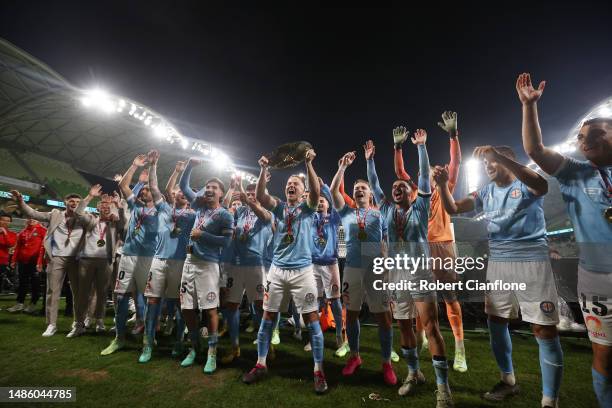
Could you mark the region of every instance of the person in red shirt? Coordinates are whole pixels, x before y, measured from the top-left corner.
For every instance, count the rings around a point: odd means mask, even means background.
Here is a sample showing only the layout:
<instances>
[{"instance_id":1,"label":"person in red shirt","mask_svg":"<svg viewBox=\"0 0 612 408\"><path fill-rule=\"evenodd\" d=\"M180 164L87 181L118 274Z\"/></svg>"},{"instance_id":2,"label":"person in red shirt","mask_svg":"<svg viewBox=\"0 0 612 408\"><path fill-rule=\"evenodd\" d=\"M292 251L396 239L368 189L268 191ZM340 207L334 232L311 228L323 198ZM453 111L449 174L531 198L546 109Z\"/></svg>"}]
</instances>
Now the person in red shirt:
<instances>
[{"instance_id":1,"label":"person in red shirt","mask_svg":"<svg viewBox=\"0 0 612 408\"><path fill-rule=\"evenodd\" d=\"M39 273L37 269L37 265L46 230L39 222L33 219L28 219L26 226L17 236L17 240L12 260L12 266L16 264L19 276L19 283L17 299L17 304L8 310L12 312L20 311L31 312L35 311L35 306L40 296L40 286ZM31 289L31 300L29 305L24 308L24 304L29 285Z\"/></svg>"},{"instance_id":2,"label":"person in red shirt","mask_svg":"<svg viewBox=\"0 0 612 408\"><path fill-rule=\"evenodd\" d=\"M16 242L17 234L7 229L12 221L12 217L8 214L0 213L0 294L3 290L4 277L8 275L9 271L9 259L10 251L14 246Z\"/></svg>"}]
</instances>

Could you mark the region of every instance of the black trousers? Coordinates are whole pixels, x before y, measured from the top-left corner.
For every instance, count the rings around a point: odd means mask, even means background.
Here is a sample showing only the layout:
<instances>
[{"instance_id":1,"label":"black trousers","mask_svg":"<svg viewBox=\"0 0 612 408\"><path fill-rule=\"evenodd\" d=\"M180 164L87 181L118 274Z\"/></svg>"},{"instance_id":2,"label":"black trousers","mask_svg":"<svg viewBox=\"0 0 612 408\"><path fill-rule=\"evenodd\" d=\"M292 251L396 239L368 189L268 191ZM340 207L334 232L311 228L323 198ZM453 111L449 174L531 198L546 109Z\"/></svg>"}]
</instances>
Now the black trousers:
<instances>
[{"instance_id":1,"label":"black trousers","mask_svg":"<svg viewBox=\"0 0 612 408\"><path fill-rule=\"evenodd\" d=\"M18 271L19 280L17 300L17 303L24 303L29 288L31 291L31 303L35 305L40 297L40 279L39 274L36 270L36 263L19 263L17 267Z\"/></svg>"}]
</instances>

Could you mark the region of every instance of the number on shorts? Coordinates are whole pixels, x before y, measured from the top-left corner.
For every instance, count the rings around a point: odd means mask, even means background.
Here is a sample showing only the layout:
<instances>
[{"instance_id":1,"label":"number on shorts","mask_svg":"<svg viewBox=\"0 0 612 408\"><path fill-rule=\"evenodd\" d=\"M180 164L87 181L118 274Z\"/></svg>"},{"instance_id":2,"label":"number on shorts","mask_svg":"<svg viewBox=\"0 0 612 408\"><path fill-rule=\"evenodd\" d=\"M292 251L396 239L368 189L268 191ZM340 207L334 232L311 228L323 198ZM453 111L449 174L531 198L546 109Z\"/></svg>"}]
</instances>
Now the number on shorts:
<instances>
[{"instance_id":1,"label":"number on shorts","mask_svg":"<svg viewBox=\"0 0 612 408\"><path fill-rule=\"evenodd\" d=\"M187 291L186 282L183 282L181 285L181 293L186 293Z\"/></svg>"},{"instance_id":2,"label":"number on shorts","mask_svg":"<svg viewBox=\"0 0 612 408\"><path fill-rule=\"evenodd\" d=\"M266 282L265 292L268 293L269 293L269 287L271 282L269 281Z\"/></svg>"},{"instance_id":3,"label":"number on shorts","mask_svg":"<svg viewBox=\"0 0 612 408\"><path fill-rule=\"evenodd\" d=\"M152 281L152 275L153 277L152 272L149 272L148 280L149 282Z\"/></svg>"},{"instance_id":4,"label":"number on shorts","mask_svg":"<svg viewBox=\"0 0 612 408\"><path fill-rule=\"evenodd\" d=\"M226 286L228 289L232 287L233 285L233 278L229 277L227 280L227 282Z\"/></svg>"},{"instance_id":5,"label":"number on shorts","mask_svg":"<svg viewBox=\"0 0 612 408\"><path fill-rule=\"evenodd\" d=\"M343 290L341 291L345 292L348 292L349 284L348 282L344 282L343 285Z\"/></svg>"},{"instance_id":6,"label":"number on shorts","mask_svg":"<svg viewBox=\"0 0 612 408\"><path fill-rule=\"evenodd\" d=\"M582 304L582 311L586 313L590 313L591 312L596 315L602 317L608 315L608 309L606 305L600 302L606 302L608 298L596 296L592 296L592 300L593 306L590 310L587 306L587 296L581 292Z\"/></svg>"},{"instance_id":7,"label":"number on shorts","mask_svg":"<svg viewBox=\"0 0 612 408\"><path fill-rule=\"evenodd\" d=\"M120 271L118 276L119 280L123 280L125 276L125 271Z\"/></svg>"}]
</instances>

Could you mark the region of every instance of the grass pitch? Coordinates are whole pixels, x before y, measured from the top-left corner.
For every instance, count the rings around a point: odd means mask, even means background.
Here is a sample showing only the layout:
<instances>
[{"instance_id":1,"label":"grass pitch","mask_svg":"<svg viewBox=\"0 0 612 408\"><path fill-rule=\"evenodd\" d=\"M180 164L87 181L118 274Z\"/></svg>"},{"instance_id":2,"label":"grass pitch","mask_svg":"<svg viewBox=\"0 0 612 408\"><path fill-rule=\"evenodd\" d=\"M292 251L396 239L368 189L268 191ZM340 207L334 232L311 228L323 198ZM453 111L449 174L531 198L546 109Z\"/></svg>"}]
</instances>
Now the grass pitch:
<instances>
[{"instance_id":1,"label":"grass pitch","mask_svg":"<svg viewBox=\"0 0 612 408\"><path fill-rule=\"evenodd\" d=\"M340 375L344 361L334 357L335 344L334 333L326 332L325 369L330 389L325 396L315 396L313 389L311 353L303 352L303 344L292 338L290 329L281 329L281 343L276 349L276 359L269 362L270 376L260 383L248 386L240 382L241 375L252 367L256 359L256 349L252 342L256 333L240 335L242 356L239 362L227 367L220 365L214 375L202 374L202 365L184 369L169 356L173 338L158 336L159 345L154 351L152 362L143 365L136 362L140 352L141 337L131 338L126 349L104 358L98 354L112 340L112 335L90 333L75 339L65 339L72 320L63 316L60 308L59 332L49 339L41 336L45 328L44 317L9 313L5 310L14 304L14 297L0 297L0 354L3 367L0 376L0 386L76 387L76 406L83 407L277 407L422 407L435 407L435 381L429 353L420 353L421 367L428 381L414 397L402 398L397 395L397 387L385 386L381 375L377 331L372 327L362 327L361 350L364 363L354 378L345 379ZM501 404L489 404L479 397L499 380L498 371L490 350L488 335L484 333L466 333L465 343L469 371L463 374L450 371L450 381L456 407L540 407L541 393L538 350L535 340L529 336L513 335L514 361L521 394ZM567 407L597 407L591 381L591 353L589 340L563 338L562 342L565 358L565 369L561 391L561 405ZM450 359L454 353L452 332L443 330ZM406 364L402 361L393 365L401 382L407 373ZM390 401L373 401L368 398L369 393L377 393ZM399 353L399 333L396 328L394 335L394 348ZM229 339L220 340L220 353L229 347ZM107 328L112 326L112 316L106 319ZM59 404L29 404L38 407Z\"/></svg>"}]
</instances>

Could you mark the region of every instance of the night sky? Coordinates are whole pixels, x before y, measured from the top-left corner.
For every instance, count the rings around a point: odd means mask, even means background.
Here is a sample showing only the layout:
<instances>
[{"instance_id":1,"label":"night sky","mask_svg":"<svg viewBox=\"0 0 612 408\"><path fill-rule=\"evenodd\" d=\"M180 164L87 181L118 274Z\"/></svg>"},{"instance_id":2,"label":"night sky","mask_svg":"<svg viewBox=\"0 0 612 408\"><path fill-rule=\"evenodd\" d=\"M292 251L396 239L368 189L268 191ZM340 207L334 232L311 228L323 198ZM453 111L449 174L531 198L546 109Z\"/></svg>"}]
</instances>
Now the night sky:
<instances>
[{"instance_id":1,"label":"night sky","mask_svg":"<svg viewBox=\"0 0 612 408\"><path fill-rule=\"evenodd\" d=\"M143 103L169 118L185 135L220 144L237 163L254 166L259 155L282 143L297 140L310 140L319 154L314 164L325 181L330 181L341 153L358 149L359 159L349 171L349 179L366 176L361 144L370 137L377 143L377 168L387 190L392 179L392 128L398 125L429 130L428 146L432 164L448 161L448 140L436 124L443 109L458 111L464 158L479 144L508 144L520 150L520 107L513 84L518 74L527 70L538 80L548 80L540 109L546 143L562 142L570 128L592 105L612 95L612 16L608 5L562 7L553 3L526 8L523 2L506 10L439 5L429 11L390 9L231 8L219 9L198 3L109 2L87 3L15 1L0 5L0 35L38 58L80 88L100 87ZM416 149L404 149L409 171L416 172Z\"/></svg>"}]
</instances>

